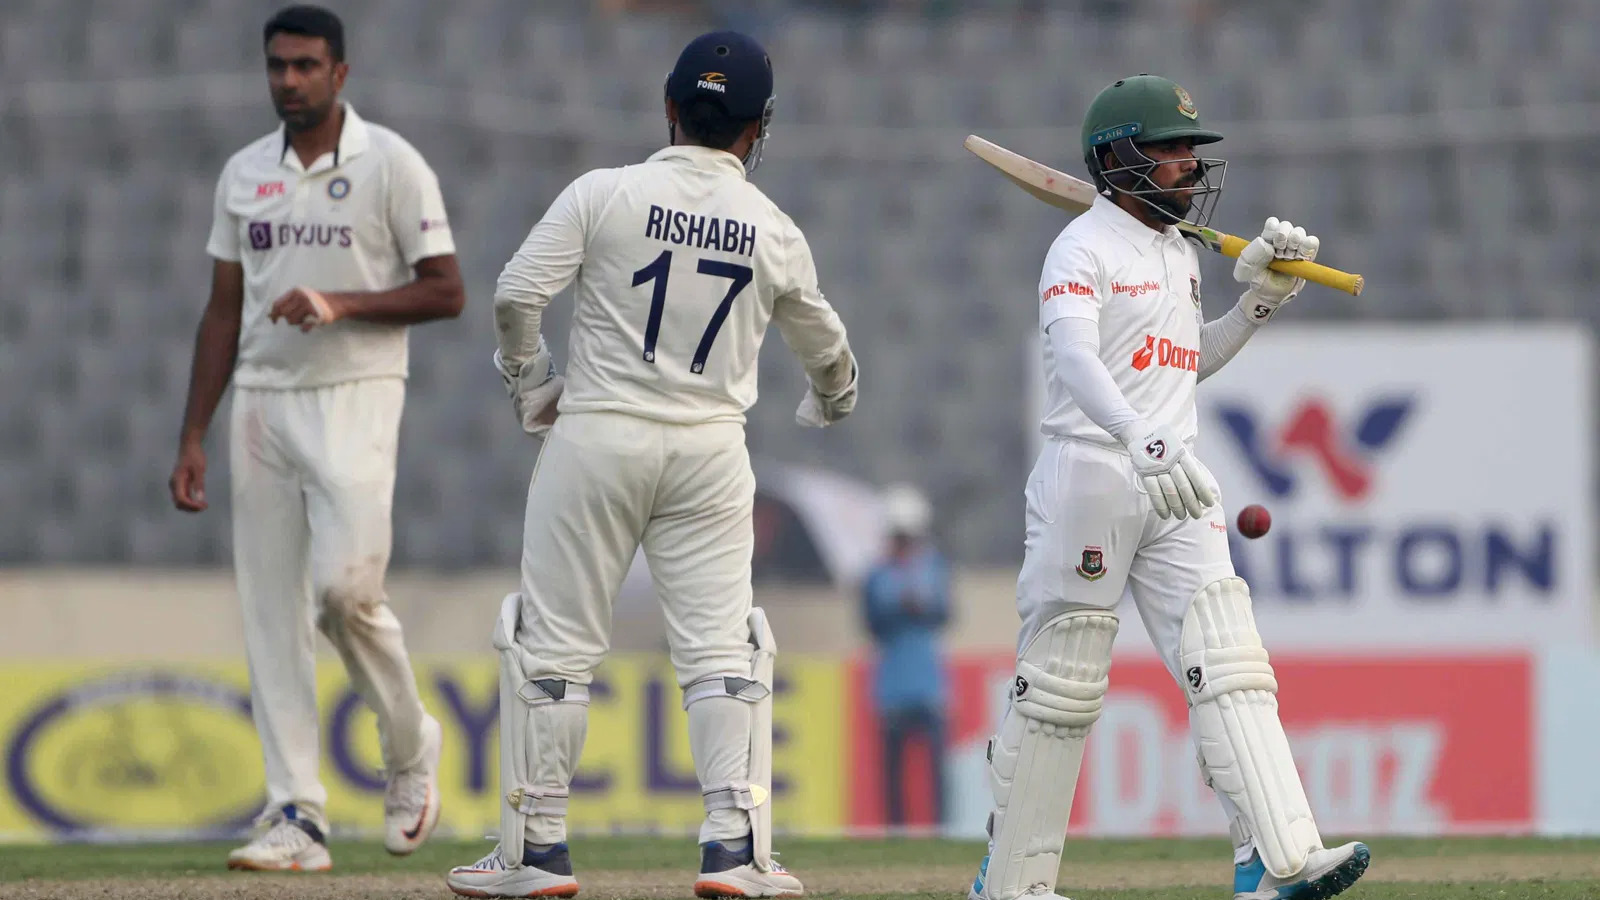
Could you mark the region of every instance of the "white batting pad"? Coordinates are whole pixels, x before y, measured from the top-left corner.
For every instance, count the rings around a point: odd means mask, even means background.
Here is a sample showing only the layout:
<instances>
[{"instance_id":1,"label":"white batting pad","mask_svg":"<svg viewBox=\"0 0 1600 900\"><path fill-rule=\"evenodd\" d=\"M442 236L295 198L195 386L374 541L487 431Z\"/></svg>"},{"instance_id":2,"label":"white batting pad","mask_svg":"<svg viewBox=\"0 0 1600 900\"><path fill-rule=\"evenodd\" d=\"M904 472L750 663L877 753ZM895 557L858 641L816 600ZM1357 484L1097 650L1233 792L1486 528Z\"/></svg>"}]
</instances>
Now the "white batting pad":
<instances>
[{"instance_id":1,"label":"white batting pad","mask_svg":"<svg viewBox=\"0 0 1600 900\"><path fill-rule=\"evenodd\" d=\"M990 780L996 807L990 821L991 848L971 893L987 900L1010 900L1041 886L1045 894L1054 892L1073 798L1089 729L1100 715L1108 683L1112 644L1118 629L1118 618L1104 610L1074 610L1048 621L1022 652L1010 694L1011 704L996 735L989 744Z\"/></svg>"},{"instance_id":2,"label":"white batting pad","mask_svg":"<svg viewBox=\"0 0 1600 900\"><path fill-rule=\"evenodd\" d=\"M523 596L513 592L504 599L492 640L499 654L500 752L502 797L500 853L509 867L521 867L524 841L545 844L564 841L570 782L580 756L586 734L589 688L558 678L528 679L521 648L515 640Z\"/></svg>"},{"instance_id":3,"label":"white batting pad","mask_svg":"<svg viewBox=\"0 0 1600 900\"><path fill-rule=\"evenodd\" d=\"M718 676L697 681L684 688L683 704L689 716L691 748L702 787L707 819L701 831L701 842L743 835L727 833L737 829L741 817L728 815L738 809L747 814L755 867L763 872L772 871L771 849L772 827L772 689L777 645L763 610L758 607L750 612L751 664L748 677Z\"/></svg>"},{"instance_id":4,"label":"white batting pad","mask_svg":"<svg viewBox=\"0 0 1600 900\"><path fill-rule=\"evenodd\" d=\"M1180 642L1180 660L1190 705L1191 725L1210 784L1235 804L1246 818L1265 867L1273 875L1284 879L1302 870L1310 853L1323 846L1277 713L1277 681L1254 623L1248 587L1242 579L1232 576L1212 583L1197 594L1184 618Z\"/></svg>"}]
</instances>

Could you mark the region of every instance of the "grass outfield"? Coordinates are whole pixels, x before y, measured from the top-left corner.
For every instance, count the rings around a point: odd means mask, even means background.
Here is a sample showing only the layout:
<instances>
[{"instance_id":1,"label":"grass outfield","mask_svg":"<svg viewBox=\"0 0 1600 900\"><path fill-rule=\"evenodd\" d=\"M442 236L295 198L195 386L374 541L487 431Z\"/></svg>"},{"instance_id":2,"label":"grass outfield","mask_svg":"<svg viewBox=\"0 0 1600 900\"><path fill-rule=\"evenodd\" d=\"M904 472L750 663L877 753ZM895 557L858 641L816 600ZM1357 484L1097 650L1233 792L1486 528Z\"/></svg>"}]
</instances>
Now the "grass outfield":
<instances>
[{"instance_id":1,"label":"grass outfield","mask_svg":"<svg viewBox=\"0 0 1600 900\"><path fill-rule=\"evenodd\" d=\"M127 897L137 900L233 898L284 900L291 898L443 898L451 896L441 878L449 866L472 862L492 848L490 841L437 841L408 858L389 858L378 844L333 841L334 873L275 875L227 872L222 868L227 844L0 847L0 898ZM1373 864L1366 877L1344 896L1355 898L1514 900L1521 898L1600 898L1600 840L1513 838L1401 839L1372 840ZM963 895L982 853L981 843L927 840L795 840L781 841L782 861L806 882L810 896L854 900L879 897L956 898ZM1075 900L1172 900L1229 896L1228 846L1221 840L1076 840L1069 842L1060 890ZM696 851L689 839L604 838L574 840L574 862L584 898L689 897Z\"/></svg>"}]
</instances>

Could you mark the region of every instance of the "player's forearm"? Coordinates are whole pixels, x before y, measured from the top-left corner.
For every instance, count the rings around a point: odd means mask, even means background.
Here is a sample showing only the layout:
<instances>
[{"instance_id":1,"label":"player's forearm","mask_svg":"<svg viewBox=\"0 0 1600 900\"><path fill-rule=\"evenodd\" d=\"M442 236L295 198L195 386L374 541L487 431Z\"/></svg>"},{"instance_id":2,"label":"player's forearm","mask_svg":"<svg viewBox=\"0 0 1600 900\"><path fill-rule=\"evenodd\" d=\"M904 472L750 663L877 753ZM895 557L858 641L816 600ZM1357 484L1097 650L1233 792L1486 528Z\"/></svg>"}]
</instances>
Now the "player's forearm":
<instances>
[{"instance_id":1,"label":"player's forearm","mask_svg":"<svg viewBox=\"0 0 1600 900\"><path fill-rule=\"evenodd\" d=\"M203 441L215 412L231 378L237 357L240 328L240 319L208 308L197 330L188 394L180 437L183 443L198 443Z\"/></svg>"},{"instance_id":2,"label":"player's forearm","mask_svg":"<svg viewBox=\"0 0 1600 900\"><path fill-rule=\"evenodd\" d=\"M774 319L785 343L798 357L812 384L823 394L833 394L847 388L854 373L854 359L843 324L831 306L788 302L781 304L775 311Z\"/></svg>"},{"instance_id":3,"label":"player's forearm","mask_svg":"<svg viewBox=\"0 0 1600 900\"><path fill-rule=\"evenodd\" d=\"M324 297L332 304L338 304L344 313L341 317L382 324L406 325L457 317L464 307L465 297L459 278L433 276L418 278L407 284L390 290L367 292L325 292Z\"/></svg>"},{"instance_id":4,"label":"player's forearm","mask_svg":"<svg viewBox=\"0 0 1600 900\"><path fill-rule=\"evenodd\" d=\"M549 296L535 291L508 289L503 277L494 299L494 316L498 346L502 359L513 371L537 355L539 351L543 308L548 304Z\"/></svg>"},{"instance_id":5,"label":"player's forearm","mask_svg":"<svg viewBox=\"0 0 1600 900\"><path fill-rule=\"evenodd\" d=\"M1202 381L1219 370L1239 352L1259 327L1247 317L1239 306L1234 306L1225 316L1204 324L1200 332L1200 358L1198 368L1198 381Z\"/></svg>"},{"instance_id":6,"label":"player's forearm","mask_svg":"<svg viewBox=\"0 0 1600 900\"><path fill-rule=\"evenodd\" d=\"M1048 331L1058 376L1078 407L1093 423L1121 441L1129 439L1125 432L1128 427L1142 418L1126 399L1099 355L1097 324L1085 319L1063 318L1051 324Z\"/></svg>"}]
</instances>

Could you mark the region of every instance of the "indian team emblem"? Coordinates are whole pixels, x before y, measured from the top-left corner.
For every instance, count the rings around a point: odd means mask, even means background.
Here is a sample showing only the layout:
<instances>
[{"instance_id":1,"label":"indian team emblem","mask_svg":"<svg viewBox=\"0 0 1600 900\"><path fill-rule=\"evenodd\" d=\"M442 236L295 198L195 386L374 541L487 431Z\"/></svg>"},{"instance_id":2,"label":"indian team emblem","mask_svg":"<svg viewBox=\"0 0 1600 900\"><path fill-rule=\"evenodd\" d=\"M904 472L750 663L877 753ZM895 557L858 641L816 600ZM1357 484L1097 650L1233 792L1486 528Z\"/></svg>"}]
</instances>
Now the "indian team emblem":
<instances>
[{"instance_id":1,"label":"indian team emblem","mask_svg":"<svg viewBox=\"0 0 1600 900\"><path fill-rule=\"evenodd\" d=\"M351 189L351 183L348 178L340 176L331 180L328 185L327 190L330 197L335 200L342 200L348 195Z\"/></svg>"},{"instance_id":2,"label":"indian team emblem","mask_svg":"<svg viewBox=\"0 0 1600 900\"><path fill-rule=\"evenodd\" d=\"M1177 109L1181 114L1193 120L1197 119L1197 110L1188 92L1180 86L1174 85L1174 89L1179 101Z\"/></svg>"},{"instance_id":3,"label":"indian team emblem","mask_svg":"<svg viewBox=\"0 0 1600 900\"><path fill-rule=\"evenodd\" d=\"M1098 580L1105 574L1102 548L1092 546L1084 547L1080 564L1074 570L1083 578L1090 581Z\"/></svg>"}]
</instances>

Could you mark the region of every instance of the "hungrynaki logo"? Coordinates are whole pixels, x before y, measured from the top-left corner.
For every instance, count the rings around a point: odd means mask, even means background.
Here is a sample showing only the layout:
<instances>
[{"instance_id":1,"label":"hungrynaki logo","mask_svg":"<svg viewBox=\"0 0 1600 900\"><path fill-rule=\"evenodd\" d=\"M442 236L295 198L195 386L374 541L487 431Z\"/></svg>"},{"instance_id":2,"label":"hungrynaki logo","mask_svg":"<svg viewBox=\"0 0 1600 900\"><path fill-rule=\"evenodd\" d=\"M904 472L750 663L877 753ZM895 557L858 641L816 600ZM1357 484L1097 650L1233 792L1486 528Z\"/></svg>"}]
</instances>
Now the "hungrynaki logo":
<instances>
[{"instance_id":1,"label":"hungrynaki logo","mask_svg":"<svg viewBox=\"0 0 1600 900\"><path fill-rule=\"evenodd\" d=\"M1134 352L1131 364L1136 371L1143 371L1153 364L1162 367L1175 368L1190 371L1198 371L1199 350L1176 346L1170 339L1146 335L1144 346Z\"/></svg>"},{"instance_id":2,"label":"hungrynaki logo","mask_svg":"<svg viewBox=\"0 0 1600 900\"><path fill-rule=\"evenodd\" d=\"M1069 295L1088 297L1095 297L1096 293L1092 287L1075 281L1053 284L1046 289L1043 295L1042 302L1048 302L1057 297Z\"/></svg>"},{"instance_id":3,"label":"hungrynaki logo","mask_svg":"<svg viewBox=\"0 0 1600 900\"><path fill-rule=\"evenodd\" d=\"M1162 286L1159 282L1146 280L1138 283L1124 283L1113 281L1111 288L1113 295L1125 294L1131 297L1139 297L1149 293L1159 292Z\"/></svg>"}]
</instances>

